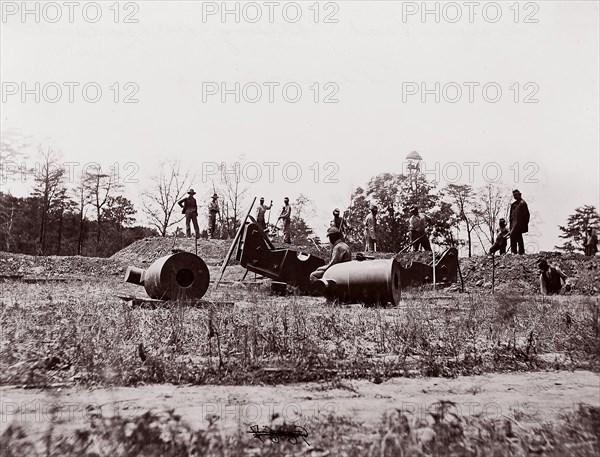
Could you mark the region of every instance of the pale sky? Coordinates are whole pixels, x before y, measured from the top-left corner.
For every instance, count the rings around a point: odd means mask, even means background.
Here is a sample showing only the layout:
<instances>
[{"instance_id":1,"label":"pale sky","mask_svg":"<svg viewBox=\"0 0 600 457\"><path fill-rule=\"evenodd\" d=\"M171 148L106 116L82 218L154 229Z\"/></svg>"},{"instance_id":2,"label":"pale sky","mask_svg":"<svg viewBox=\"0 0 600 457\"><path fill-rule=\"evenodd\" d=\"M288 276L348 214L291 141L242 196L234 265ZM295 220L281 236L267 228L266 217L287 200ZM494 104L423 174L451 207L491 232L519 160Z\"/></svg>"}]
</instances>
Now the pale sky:
<instances>
[{"instance_id":1,"label":"pale sky","mask_svg":"<svg viewBox=\"0 0 600 457\"><path fill-rule=\"evenodd\" d=\"M347 206L352 188L363 185L380 172L401 172L407 153L418 150L430 171L438 167L442 186L448 182L469 183L469 163L474 162L473 186L485 185L484 165L491 180L499 169L506 185L519 188L536 213L539 236L528 238L547 251L560 242L557 228L578 205L599 205L600 186L599 131L599 2L589 1L481 2L475 7L466 2L427 2L427 8L434 12L422 17L423 2L380 1L294 2L228 2L228 9L240 12L221 17L222 2L121 2L117 24L113 2L100 2L98 7L80 1L69 18L69 7L60 1L51 6L34 1L27 8L40 10L22 17L21 2L2 2L1 43L2 131L16 132L61 151L64 162L118 164L123 179L132 171L138 183L126 184L125 194L137 204L148 175L156 171L159 159L179 159L197 174L196 190L201 196L213 187L207 172L213 163L234 162L241 155L260 166L261 179L251 185L250 194L274 200L278 208L285 195L293 201L301 191L315 202L319 213L309 221L322 237L334 206ZM29 189L13 181L2 184L3 190L22 196ZM292 162L286 169L292 179L297 169L303 174L297 183L287 182L282 173L285 164ZM88 100L95 96L95 86L103 90L98 102L85 101L82 87L88 83ZM274 182L269 184L269 168L264 162L274 162ZM256 177L257 167L245 169L250 180ZM239 103L235 103L235 82L240 82ZM299 86L302 92L296 104L291 102ZM222 102L222 85L231 91ZM124 104L127 94L139 102ZM73 88L73 103L69 102L69 82ZM454 163L459 164L462 175L458 180ZM328 96L338 103L322 103ZM99 10L103 15L92 23Z\"/></svg>"}]
</instances>

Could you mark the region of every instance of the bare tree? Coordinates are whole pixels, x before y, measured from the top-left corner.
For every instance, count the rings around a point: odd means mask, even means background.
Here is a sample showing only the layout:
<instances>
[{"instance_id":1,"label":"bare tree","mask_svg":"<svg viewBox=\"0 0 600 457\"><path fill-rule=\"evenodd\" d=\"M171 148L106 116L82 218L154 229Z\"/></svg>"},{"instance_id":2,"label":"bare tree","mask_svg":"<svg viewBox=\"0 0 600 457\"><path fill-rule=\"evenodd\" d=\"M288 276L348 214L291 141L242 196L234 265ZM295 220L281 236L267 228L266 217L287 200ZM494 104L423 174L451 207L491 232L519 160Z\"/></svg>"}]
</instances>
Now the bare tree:
<instances>
[{"instance_id":1,"label":"bare tree","mask_svg":"<svg viewBox=\"0 0 600 457\"><path fill-rule=\"evenodd\" d=\"M476 193L477 201L473 212L477 220L478 233L481 233L489 244L493 244L495 240L495 234L500 218L508 216L504 213L506 213L511 201L511 193L510 188L501 184L490 183L478 189ZM482 246L485 252L487 250L482 241Z\"/></svg>"},{"instance_id":2,"label":"bare tree","mask_svg":"<svg viewBox=\"0 0 600 457\"><path fill-rule=\"evenodd\" d=\"M85 232L85 225L87 208L90 203L90 197L86 183L86 176L82 173L79 177L79 182L74 191L74 197L77 206L79 217L78 239L77 248L77 255L82 255L83 247L83 243Z\"/></svg>"},{"instance_id":3,"label":"bare tree","mask_svg":"<svg viewBox=\"0 0 600 457\"><path fill-rule=\"evenodd\" d=\"M48 220L50 211L57 202L58 197L64 188L63 182L64 182L65 169L59 164L56 153L49 147L44 151L40 144L38 150L41 161L36 167L34 171L34 181L35 183L32 195L40 199L40 226L38 252L42 255L46 254L46 236Z\"/></svg>"},{"instance_id":4,"label":"bare tree","mask_svg":"<svg viewBox=\"0 0 600 457\"><path fill-rule=\"evenodd\" d=\"M15 130L9 129L2 131L0 137L0 184L4 184L10 180L15 178L15 174L25 174L27 171L22 164L18 163L20 159L25 159L26 157L23 151L29 146L28 139Z\"/></svg>"},{"instance_id":5,"label":"bare tree","mask_svg":"<svg viewBox=\"0 0 600 457\"><path fill-rule=\"evenodd\" d=\"M468 256L472 257L472 234L477 227L479 223L473 212L474 202L474 193L472 187L469 185L448 184L445 189L447 193L453 200L454 205L457 207L458 220L464 224L467 236Z\"/></svg>"},{"instance_id":6,"label":"bare tree","mask_svg":"<svg viewBox=\"0 0 600 457\"><path fill-rule=\"evenodd\" d=\"M164 161L160 163L160 170L158 174L150 178L152 183L151 187L142 193L142 202L145 213L149 216L151 224L158 229L162 237L166 236L168 228L181 221L181 217L173 220L173 211L177 208L177 202L185 195L186 189L192 186L195 177L191 175L189 169L182 173L180 161Z\"/></svg>"},{"instance_id":7,"label":"bare tree","mask_svg":"<svg viewBox=\"0 0 600 457\"><path fill-rule=\"evenodd\" d=\"M96 239L96 253L98 254L100 250L100 242L102 230L102 210L106 204L112 192L116 191L120 187L113 172L106 173L99 164L95 164L88 167L84 179L85 187L95 209L97 226Z\"/></svg>"},{"instance_id":8,"label":"bare tree","mask_svg":"<svg viewBox=\"0 0 600 457\"><path fill-rule=\"evenodd\" d=\"M219 188L224 195L227 202L228 214L226 224L226 233L228 237L233 237L240 224L239 217L239 213L242 208L244 201L244 196L250 188L242 182L241 169L243 160L243 156L240 161L229 165L222 163L220 168L221 184Z\"/></svg>"}]
</instances>

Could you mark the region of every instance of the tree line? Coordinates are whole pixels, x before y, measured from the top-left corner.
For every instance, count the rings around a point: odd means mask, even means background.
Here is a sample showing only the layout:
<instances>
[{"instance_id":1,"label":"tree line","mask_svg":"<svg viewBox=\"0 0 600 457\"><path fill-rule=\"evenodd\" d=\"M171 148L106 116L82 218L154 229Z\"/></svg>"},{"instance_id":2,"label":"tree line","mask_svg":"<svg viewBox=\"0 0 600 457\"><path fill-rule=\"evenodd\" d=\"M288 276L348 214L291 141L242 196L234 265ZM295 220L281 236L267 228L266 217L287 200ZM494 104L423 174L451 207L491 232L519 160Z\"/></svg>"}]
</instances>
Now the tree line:
<instances>
[{"instance_id":1,"label":"tree line","mask_svg":"<svg viewBox=\"0 0 600 457\"><path fill-rule=\"evenodd\" d=\"M91 164L72 182L54 150L39 145L36 169L24 171L34 178L30 196L21 198L0 192L0 250L37 255L81 255L108 256L136 240L149 236L168 236L179 232L173 229L183 220L178 202L195 183L195 175L176 160L164 160L141 193L142 211L151 227L135 225L138 211L130 200L121 194L123 188L113 170L103 170L99 164ZM427 217L431 240L437 245L464 247L469 257L479 248L485 252L493 245L500 217L509 220L511 189L501 184L493 183L477 188L467 184L449 184L442 188L419 173L407 175L392 173L382 173L370 179L366 186L357 188L352 192L350 204L343 213L348 227L346 237L356 250L363 244L364 219L372 203L378 204L378 250L397 253L408 245L410 209L415 206ZM219 194L220 211L217 238L232 239L238 229L248 205L247 195L250 188L236 173L224 173L203 198L207 201L213 192ZM585 205L576 209L564 226L559 227L564 244L555 248L570 252L581 251L586 229L600 227L600 220L595 206ZM302 193L292 203L292 231L295 244L309 243L314 234L305 219L316 213L314 203ZM0 151L0 166L19 155L18 148L3 138ZM199 207L205 206L200 195ZM0 176L4 183L8 176Z\"/></svg>"}]
</instances>

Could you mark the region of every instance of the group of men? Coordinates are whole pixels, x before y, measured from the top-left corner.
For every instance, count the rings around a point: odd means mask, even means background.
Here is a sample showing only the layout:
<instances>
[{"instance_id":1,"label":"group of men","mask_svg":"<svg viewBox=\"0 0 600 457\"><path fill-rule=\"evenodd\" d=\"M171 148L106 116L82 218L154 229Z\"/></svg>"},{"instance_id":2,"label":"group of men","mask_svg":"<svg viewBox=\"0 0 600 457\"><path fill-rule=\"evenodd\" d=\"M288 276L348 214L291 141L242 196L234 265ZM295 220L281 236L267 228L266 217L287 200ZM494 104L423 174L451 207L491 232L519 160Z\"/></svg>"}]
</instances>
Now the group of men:
<instances>
[{"instance_id":1,"label":"group of men","mask_svg":"<svg viewBox=\"0 0 600 457\"><path fill-rule=\"evenodd\" d=\"M498 252L505 255L507 246L507 239L510 238L511 242L510 247L512 253L521 255L525 254L525 250L523 234L528 232L530 217L530 213L527 204L522 198L521 192L515 188L513 195L514 200L511 205L509 214L510 228L506 228L506 221L503 217L499 220L499 224L495 241L489 252L491 254Z\"/></svg>"},{"instance_id":2,"label":"group of men","mask_svg":"<svg viewBox=\"0 0 600 457\"><path fill-rule=\"evenodd\" d=\"M191 229L190 225L193 224L196 238L200 238L200 232L198 222L198 207L197 202L194 196L196 193L193 188L188 191L188 196L178 201L178 205L182 208L182 212L185 216L186 230L186 236L191 237ZM209 216L209 225L208 230L211 238L215 238L216 230L216 223L217 215L220 215L220 211L218 201L218 195L214 193L208 208Z\"/></svg>"},{"instance_id":3,"label":"group of men","mask_svg":"<svg viewBox=\"0 0 600 457\"><path fill-rule=\"evenodd\" d=\"M283 239L284 243L291 244L291 207L289 203L289 197L284 197L284 205L277 220L276 225L281 219L283 222ZM265 219L266 212L270 211L273 205L272 199L267 207L264 197L261 197L256 213L256 220L260 227L266 232L268 228L268 223Z\"/></svg>"},{"instance_id":4,"label":"group of men","mask_svg":"<svg viewBox=\"0 0 600 457\"><path fill-rule=\"evenodd\" d=\"M196 193L193 188L188 191L188 196L178 201L178 205L182 208L182 212L185 216L186 232L186 237L191 237L191 225L193 225L196 239L200 238L200 232L198 222L198 207L197 202L194 196ZM208 223L209 221L208 230L209 236L214 239L216 236L216 229L217 215L221 215L218 200L218 196L215 192L208 207ZM278 219L283 221L284 243L291 243L291 208L289 204L289 197L284 197L284 205ZM261 198L256 214L256 220L263 230L267 230L267 223L265 219L266 212L272 208L273 202L268 206L264 203L264 198Z\"/></svg>"},{"instance_id":5,"label":"group of men","mask_svg":"<svg viewBox=\"0 0 600 457\"><path fill-rule=\"evenodd\" d=\"M523 234L528 232L530 217L529 209L519 190L515 189L512 193L514 198L509 211L509 228L504 218L500 218L495 241L488 253L506 254L509 237L511 253L521 255L525 253ZM333 212L333 219L327 232L327 236L332 248L330 263L319 268L310 275L311 282L323 277L325 271L335 264L352 260L351 250L344 238L348 228L346 219L340 215L340 211L337 207ZM540 270L540 288L542 295L558 294L563 288L570 289L567 277L559 268L548 264L547 260L541 258L537 263ZM418 206L413 206L410 211L409 226L409 246L415 251L421 250L431 251L431 245L427 233L427 219L419 211ZM191 237L191 223L194 227L196 238L199 238L198 209L194 190L190 189L187 197L178 202L186 219L186 236ZM378 207L373 204L364 220L365 253L377 251L378 229ZM284 197L284 204L277 221L283 220L284 243L291 244L291 209L288 197ZM209 206L209 236L215 239L216 229L216 219L220 212L217 193L215 193ZM265 200L262 196L256 211L256 221L263 230L267 231L269 225L265 214L273 208L272 199L269 205L265 204ZM588 227L584 241L585 255L592 256L597 253L598 238L593 229Z\"/></svg>"}]
</instances>

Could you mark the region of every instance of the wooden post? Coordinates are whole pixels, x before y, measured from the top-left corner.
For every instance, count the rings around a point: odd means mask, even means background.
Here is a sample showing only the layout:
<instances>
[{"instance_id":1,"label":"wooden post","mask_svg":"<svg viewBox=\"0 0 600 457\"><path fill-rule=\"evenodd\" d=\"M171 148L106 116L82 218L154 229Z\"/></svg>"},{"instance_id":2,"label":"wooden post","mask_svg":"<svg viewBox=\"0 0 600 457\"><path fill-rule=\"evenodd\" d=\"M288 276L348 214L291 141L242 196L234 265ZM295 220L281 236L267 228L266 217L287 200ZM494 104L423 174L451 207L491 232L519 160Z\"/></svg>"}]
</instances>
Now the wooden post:
<instances>
[{"instance_id":1,"label":"wooden post","mask_svg":"<svg viewBox=\"0 0 600 457\"><path fill-rule=\"evenodd\" d=\"M219 279L215 282L215 287L217 287L222 279L226 268L233 252L236 248L238 243L241 236L242 230L243 230L247 219L251 212L256 200L255 196L251 205L243 220L242 220L237 232L222 265L220 271L220 275Z\"/></svg>"}]
</instances>

